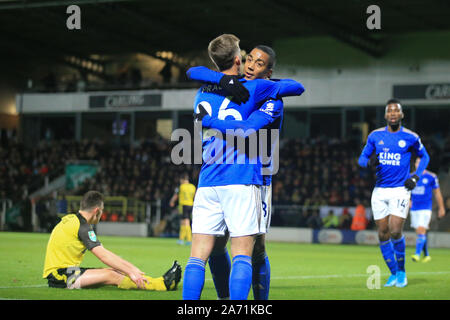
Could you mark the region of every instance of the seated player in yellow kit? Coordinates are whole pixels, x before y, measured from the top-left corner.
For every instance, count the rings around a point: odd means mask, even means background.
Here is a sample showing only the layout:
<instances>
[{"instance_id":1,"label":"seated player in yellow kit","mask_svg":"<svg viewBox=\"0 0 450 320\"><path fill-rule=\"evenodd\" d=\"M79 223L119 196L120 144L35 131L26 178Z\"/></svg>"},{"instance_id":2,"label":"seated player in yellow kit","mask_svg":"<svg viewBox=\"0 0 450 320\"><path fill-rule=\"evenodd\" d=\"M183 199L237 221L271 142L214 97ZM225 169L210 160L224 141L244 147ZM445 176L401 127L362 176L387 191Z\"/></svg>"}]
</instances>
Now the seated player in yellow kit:
<instances>
[{"instance_id":1,"label":"seated player in yellow kit","mask_svg":"<svg viewBox=\"0 0 450 320\"><path fill-rule=\"evenodd\" d=\"M135 266L103 247L96 235L91 225L99 222L104 206L104 199L102 194L96 191L88 191L81 200L79 213L65 215L52 231L47 246L43 277L47 279L49 287L76 289L95 286L108 285L115 285L122 289L138 289L164 291L175 290L181 278L181 266L175 261L172 266L163 276L156 278L147 276ZM90 250L94 255L111 268L80 268L86 250Z\"/></svg>"},{"instance_id":2,"label":"seated player in yellow kit","mask_svg":"<svg viewBox=\"0 0 450 320\"><path fill-rule=\"evenodd\" d=\"M189 175L185 173L180 178L180 186L176 190L170 201L170 205L172 208L175 204L175 202L178 198L178 210L181 215L179 237L178 244L191 244L192 240L191 222L191 218L194 199L196 188L194 185L189 182Z\"/></svg>"}]
</instances>

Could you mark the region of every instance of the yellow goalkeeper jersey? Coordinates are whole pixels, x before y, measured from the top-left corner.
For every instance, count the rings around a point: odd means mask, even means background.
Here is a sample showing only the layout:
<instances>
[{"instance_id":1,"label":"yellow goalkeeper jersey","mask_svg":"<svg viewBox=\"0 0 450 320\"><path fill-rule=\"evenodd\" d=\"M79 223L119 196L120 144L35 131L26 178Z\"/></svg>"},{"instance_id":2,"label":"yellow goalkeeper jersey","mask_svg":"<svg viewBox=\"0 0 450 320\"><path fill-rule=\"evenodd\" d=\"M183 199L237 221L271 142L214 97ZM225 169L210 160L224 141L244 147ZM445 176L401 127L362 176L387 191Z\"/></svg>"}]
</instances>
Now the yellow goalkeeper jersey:
<instances>
[{"instance_id":1,"label":"yellow goalkeeper jersey","mask_svg":"<svg viewBox=\"0 0 450 320\"><path fill-rule=\"evenodd\" d=\"M57 274L57 269L80 266L86 250L90 250L97 246L101 245L91 225L87 223L86 219L79 213L77 214L69 214L63 217L61 221L56 225L51 234L47 246L43 274L43 278L46 278L50 273Z\"/></svg>"},{"instance_id":2,"label":"yellow goalkeeper jersey","mask_svg":"<svg viewBox=\"0 0 450 320\"><path fill-rule=\"evenodd\" d=\"M193 205L196 188L193 184L189 183L184 183L180 185L179 190L178 203L179 201L179 211L182 212L182 207L185 206L191 206Z\"/></svg>"}]
</instances>

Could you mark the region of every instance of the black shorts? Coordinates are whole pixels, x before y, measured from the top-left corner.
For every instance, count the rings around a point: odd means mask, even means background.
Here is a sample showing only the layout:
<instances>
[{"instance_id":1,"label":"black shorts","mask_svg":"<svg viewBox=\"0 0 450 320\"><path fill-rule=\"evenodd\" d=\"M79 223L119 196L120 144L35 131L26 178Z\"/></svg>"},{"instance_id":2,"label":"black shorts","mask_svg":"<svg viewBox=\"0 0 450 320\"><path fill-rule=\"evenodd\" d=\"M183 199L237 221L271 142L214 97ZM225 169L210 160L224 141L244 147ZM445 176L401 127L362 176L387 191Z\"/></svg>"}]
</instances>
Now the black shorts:
<instances>
[{"instance_id":1,"label":"black shorts","mask_svg":"<svg viewBox=\"0 0 450 320\"><path fill-rule=\"evenodd\" d=\"M83 274L86 270L90 269L94 269L92 268L71 267L73 268L63 268L57 269L56 273L55 274L51 273L47 276L48 281L48 285L49 287L58 288L67 288L67 280L71 277L75 277L74 281Z\"/></svg>"},{"instance_id":2,"label":"black shorts","mask_svg":"<svg viewBox=\"0 0 450 320\"><path fill-rule=\"evenodd\" d=\"M193 208L193 206L189 206L183 205L182 208L181 218L184 219L191 219L192 212Z\"/></svg>"}]
</instances>

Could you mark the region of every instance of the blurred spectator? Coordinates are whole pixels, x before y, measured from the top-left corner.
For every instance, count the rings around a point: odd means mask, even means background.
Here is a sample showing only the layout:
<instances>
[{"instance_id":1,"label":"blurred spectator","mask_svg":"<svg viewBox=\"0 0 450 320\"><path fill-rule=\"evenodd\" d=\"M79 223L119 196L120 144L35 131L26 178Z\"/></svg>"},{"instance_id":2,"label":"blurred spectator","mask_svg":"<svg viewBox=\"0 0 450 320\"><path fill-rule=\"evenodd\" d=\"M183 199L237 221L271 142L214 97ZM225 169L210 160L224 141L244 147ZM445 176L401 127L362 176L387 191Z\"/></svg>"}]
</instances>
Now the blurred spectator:
<instances>
[{"instance_id":1,"label":"blurred spectator","mask_svg":"<svg viewBox=\"0 0 450 320\"><path fill-rule=\"evenodd\" d=\"M311 210L309 209L303 209L301 214L298 226L304 228L308 227L307 226L308 220L311 214Z\"/></svg>"},{"instance_id":2,"label":"blurred spectator","mask_svg":"<svg viewBox=\"0 0 450 320\"><path fill-rule=\"evenodd\" d=\"M162 77L163 79L163 83L170 83L172 76L172 72L171 70L172 64L168 61L167 60L164 66L159 73Z\"/></svg>"},{"instance_id":3,"label":"blurred spectator","mask_svg":"<svg viewBox=\"0 0 450 320\"><path fill-rule=\"evenodd\" d=\"M82 78L79 78L76 83L76 91L79 92L84 92L86 89L86 80Z\"/></svg>"},{"instance_id":4,"label":"blurred spectator","mask_svg":"<svg viewBox=\"0 0 450 320\"><path fill-rule=\"evenodd\" d=\"M56 200L49 196L45 196L47 197L37 198L34 199L36 214L38 218L39 224L39 230L43 232L50 232L53 228L60 220L58 216Z\"/></svg>"},{"instance_id":5,"label":"blurred spectator","mask_svg":"<svg viewBox=\"0 0 450 320\"><path fill-rule=\"evenodd\" d=\"M126 86L129 84L129 66L126 64L124 64L118 71L117 81L119 85Z\"/></svg>"},{"instance_id":6,"label":"blurred spectator","mask_svg":"<svg viewBox=\"0 0 450 320\"><path fill-rule=\"evenodd\" d=\"M368 222L366 217L366 213L365 208L362 203L360 203L359 199L355 199L356 205L355 213L352 222L351 226L351 230L355 231L364 230L367 228Z\"/></svg>"},{"instance_id":7,"label":"blurred spectator","mask_svg":"<svg viewBox=\"0 0 450 320\"><path fill-rule=\"evenodd\" d=\"M358 196L369 201L374 183L374 174L369 170L358 167L356 160L360 151L347 142L337 139L317 138L313 139L285 139L280 142L280 168L278 173L274 178L273 200L274 204L297 204L307 206L320 206L324 205L341 206L354 206L353 199Z\"/></svg>"},{"instance_id":8,"label":"blurred spectator","mask_svg":"<svg viewBox=\"0 0 450 320\"><path fill-rule=\"evenodd\" d=\"M72 92L76 91L77 85L77 76L76 74L72 74L70 78L67 83L65 92Z\"/></svg>"},{"instance_id":9,"label":"blurred spectator","mask_svg":"<svg viewBox=\"0 0 450 320\"><path fill-rule=\"evenodd\" d=\"M133 214L129 213L127 213L126 218L126 222L134 222L135 220L135 218Z\"/></svg>"},{"instance_id":10,"label":"blurred spectator","mask_svg":"<svg viewBox=\"0 0 450 320\"><path fill-rule=\"evenodd\" d=\"M66 198L64 194L63 193L61 199L57 200L57 213L61 215L66 215L68 212L68 203Z\"/></svg>"},{"instance_id":11,"label":"blurred spectator","mask_svg":"<svg viewBox=\"0 0 450 320\"><path fill-rule=\"evenodd\" d=\"M100 167L95 177L87 180L77 189L70 192L78 196L89 190L97 190L108 196L123 196L149 202L161 201L162 215L168 212L168 199L175 186L176 177L182 172L187 172L198 180L199 166L189 165L175 165L171 163L170 154L173 143L158 136L129 145L116 146L97 139L77 141L71 140L62 140L42 141L33 147L26 147L14 137L5 136L2 132L2 144L8 146L0 148L0 195L16 203L43 186L46 176L51 180L64 174L66 162L70 160L97 160ZM334 205L343 207L362 206L361 210L370 205L370 198L374 183L374 172L358 167L356 160L360 150L353 147L343 140L317 138L313 139L285 139L280 142L280 169L273 179L273 205L295 205L315 207L325 205ZM297 220L300 227L307 227L311 224L318 228L316 212L304 210ZM274 223L283 222L282 214L272 219ZM339 228L348 223L346 218L341 218ZM445 201L447 210L450 210L450 198ZM68 208L68 212L76 212L76 208ZM126 215L122 219L127 220Z\"/></svg>"},{"instance_id":12,"label":"blurred spectator","mask_svg":"<svg viewBox=\"0 0 450 320\"><path fill-rule=\"evenodd\" d=\"M339 219L339 229L350 229L352 222L352 217L349 212L348 208L344 208L342 214Z\"/></svg>"},{"instance_id":13,"label":"blurred spectator","mask_svg":"<svg viewBox=\"0 0 450 320\"><path fill-rule=\"evenodd\" d=\"M320 218L319 210L314 210L311 216L308 218L307 223L307 227L309 228L316 229L320 229L322 226L322 221Z\"/></svg>"},{"instance_id":14,"label":"blurred spectator","mask_svg":"<svg viewBox=\"0 0 450 320\"><path fill-rule=\"evenodd\" d=\"M109 221L114 222L120 221L119 220L119 215L115 212L114 212L110 215L109 220Z\"/></svg>"},{"instance_id":15,"label":"blurred spectator","mask_svg":"<svg viewBox=\"0 0 450 320\"><path fill-rule=\"evenodd\" d=\"M322 219L323 227L326 228L337 228L339 225L339 220L337 216L335 215L333 210L330 210L327 216Z\"/></svg>"},{"instance_id":16,"label":"blurred spectator","mask_svg":"<svg viewBox=\"0 0 450 320\"><path fill-rule=\"evenodd\" d=\"M57 83L56 75L55 75L53 71L51 71L44 77L43 82L46 92L52 92L56 91Z\"/></svg>"},{"instance_id":17,"label":"blurred spectator","mask_svg":"<svg viewBox=\"0 0 450 320\"><path fill-rule=\"evenodd\" d=\"M141 70L135 67L131 69L131 80L133 87L140 87L141 85L142 79L142 75Z\"/></svg>"},{"instance_id":18,"label":"blurred spectator","mask_svg":"<svg viewBox=\"0 0 450 320\"><path fill-rule=\"evenodd\" d=\"M102 212L101 221L108 221L109 219L109 213L105 210Z\"/></svg>"}]
</instances>

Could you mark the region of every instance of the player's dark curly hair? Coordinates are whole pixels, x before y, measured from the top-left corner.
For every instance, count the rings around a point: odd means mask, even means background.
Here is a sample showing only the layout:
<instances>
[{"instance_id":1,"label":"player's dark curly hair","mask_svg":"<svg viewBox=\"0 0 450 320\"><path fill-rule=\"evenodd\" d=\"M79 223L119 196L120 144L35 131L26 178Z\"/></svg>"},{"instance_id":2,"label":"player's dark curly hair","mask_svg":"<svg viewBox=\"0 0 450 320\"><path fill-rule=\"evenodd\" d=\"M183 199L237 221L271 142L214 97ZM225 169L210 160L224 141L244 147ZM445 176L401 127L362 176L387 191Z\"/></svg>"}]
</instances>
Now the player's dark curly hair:
<instances>
[{"instance_id":1,"label":"player's dark curly hair","mask_svg":"<svg viewBox=\"0 0 450 320\"><path fill-rule=\"evenodd\" d=\"M398 104L402 105L401 104L400 100L393 98L392 98L388 100L386 104L386 106L390 104Z\"/></svg>"}]
</instances>

